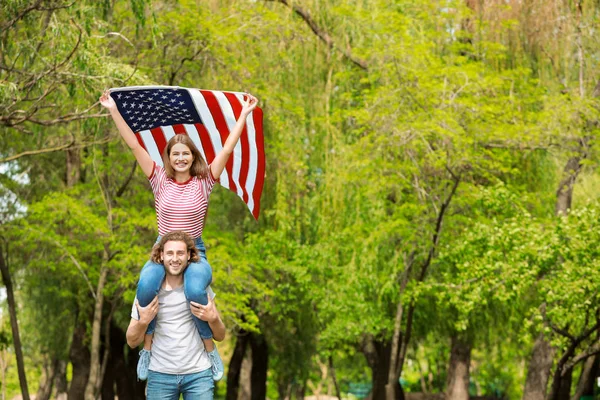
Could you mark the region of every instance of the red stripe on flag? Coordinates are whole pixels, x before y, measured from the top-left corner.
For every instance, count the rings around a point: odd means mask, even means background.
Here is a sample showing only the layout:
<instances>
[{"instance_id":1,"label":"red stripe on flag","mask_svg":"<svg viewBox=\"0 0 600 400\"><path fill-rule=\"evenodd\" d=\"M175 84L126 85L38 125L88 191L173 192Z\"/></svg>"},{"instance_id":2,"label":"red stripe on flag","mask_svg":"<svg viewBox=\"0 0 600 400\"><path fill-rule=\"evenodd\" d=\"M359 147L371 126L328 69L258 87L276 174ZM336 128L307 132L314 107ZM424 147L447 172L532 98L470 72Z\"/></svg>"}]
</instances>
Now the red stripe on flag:
<instances>
[{"instance_id":1,"label":"red stripe on flag","mask_svg":"<svg viewBox=\"0 0 600 400\"><path fill-rule=\"evenodd\" d=\"M186 130L183 124L176 124L172 126L173 129L176 134L187 134Z\"/></svg>"},{"instance_id":2,"label":"red stripe on flag","mask_svg":"<svg viewBox=\"0 0 600 400\"><path fill-rule=\"evenodd\" d=\"M136 131L135 136L138 141L138 142L147 153L148 151L145 145L141 135L138 131L137 133Z\"/></svg>"},{"instance_id":3,"label":"red stripe on flag","mask_svg":"<svg viewBox=\"0 0 600 400\"><path fill-rule=\"evenodd\" d=\"M212 116L217 129L219 132L221 140L221 144L224 144L229 134L228 127L219 104L213 93L209 91L200 90L201 95L204 97ZM232 177L233 165L233 158L230 156L226 164L226 169L228 173L229 189L237 193L237 187Z\"/></svg>"},{"instance_id":4,"label":"red stripe on flag","mask_svg":"<svg viewBox=\"0 0 600 400\"><path fill-rule=\"evenodd\" d=\"M241 152L241 164L239 178L239 183L242 189L243 200L246 204L248 201L248 195L246 185L249 167L249 156L250 154L248 136L246 125L245 124L240 138ZM236 121L238 119L242 111L242 107L236 95L230 92L224 92L224 93L232 107Z\"/></svg>"},{"instance_id":5,"label":"red stripe on flag","mask_svg":"<svg viewBox=\"0 0 600 400\"><path fill-rule=\"evenodd\" d=\"M196 128L206 157L207 164L211 164L215 157L215 153L213 145L210 139L210 136L204 125L199 123L193 124Z\"/></svg>"},{"instance_id":6,"label":"red stripe on flag","mask_svg":"<svg viewBox=\"0 0 600 400\"><path fill-rule=\"evenodd\" d=\"M157 128L151 129L151 133L153 137L158 149L160 154L162 155L164 150L166 146L166 141L165 136L161 128L159 127Z\"/></svg>"},{"instance_id":7,"label":"red stripe on flag","mask_svg":"<svg viewBox=\"0 0 600 400\"><path fill-rule=\"evenodd\" d=\"M263 110L257 107L252 111L255 129L255 133L258 159L256 182L253 190L254 208L252 213L256 220L258 220L260 209L260 201L264 183L265 171L264 143L263 126Z\"/></svg>"}]
</instances>

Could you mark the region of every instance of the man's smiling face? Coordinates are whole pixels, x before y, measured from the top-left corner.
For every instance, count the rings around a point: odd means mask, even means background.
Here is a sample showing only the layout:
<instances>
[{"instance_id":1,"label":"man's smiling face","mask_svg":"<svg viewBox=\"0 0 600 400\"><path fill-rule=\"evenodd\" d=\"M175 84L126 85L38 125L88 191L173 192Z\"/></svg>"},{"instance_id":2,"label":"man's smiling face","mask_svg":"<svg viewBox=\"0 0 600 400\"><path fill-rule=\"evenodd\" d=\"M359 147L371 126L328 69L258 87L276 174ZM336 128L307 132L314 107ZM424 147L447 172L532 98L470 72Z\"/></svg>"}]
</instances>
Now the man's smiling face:
<instances>
[{"instance_id":1,"label":"man's smiling face","mask_svg":"<svg viewBox=\"0 0 600 400\"><path fill-rule=\"evenodd\" d=\"M161 254L166 273L173 276L178 276L182 274L187 266L190 256L188 253L186 244L182 241L169 241L164 244L164 249Z\"/></svg>"}]
</instances>

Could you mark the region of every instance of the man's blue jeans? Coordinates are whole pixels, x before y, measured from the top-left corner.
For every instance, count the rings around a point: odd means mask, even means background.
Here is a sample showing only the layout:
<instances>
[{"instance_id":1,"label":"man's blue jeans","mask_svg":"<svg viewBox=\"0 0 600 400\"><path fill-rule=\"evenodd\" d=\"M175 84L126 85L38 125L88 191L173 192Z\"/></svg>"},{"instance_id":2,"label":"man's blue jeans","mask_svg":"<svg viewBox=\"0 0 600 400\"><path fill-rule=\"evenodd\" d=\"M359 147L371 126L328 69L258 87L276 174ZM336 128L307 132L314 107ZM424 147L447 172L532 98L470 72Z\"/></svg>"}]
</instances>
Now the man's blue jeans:
<instances>
[{"instance_id":1,"label":"man's blue jeans","mask_svg":"<svg viewBox=\"0 0 600 400\"><path fill-rule=\"evenodd\" d=\"M184 273L184 290L187 300L206 305L208 301L206 289L210 284L212 280L212 270L207 260L205 253L205 246L201 238L196 238L195 243L196 247L199 251L200 261L189 264ZM140 306L145 307L151 302L158 293L165 277L165 270L163 265L148 261L142 269L136 295ZM212 332L208 323L193 316L194 321L202 339L212 339ZM153 320L148 327L146 333L151 334L154 332L156 320Z\"/></svg>"},{"instance_id":2,"label":"man's blue jeans","mask_svg":"<svg viewBox=\"0 0 600 400\"><path fill-rule=\"evenodd\" d=\"M157 372L150 370L148 375L146 400L178 400L182 394L184 400L213 400L214 384L210 368L198 373L177 375Z\"/></svg>"}]
</instances>

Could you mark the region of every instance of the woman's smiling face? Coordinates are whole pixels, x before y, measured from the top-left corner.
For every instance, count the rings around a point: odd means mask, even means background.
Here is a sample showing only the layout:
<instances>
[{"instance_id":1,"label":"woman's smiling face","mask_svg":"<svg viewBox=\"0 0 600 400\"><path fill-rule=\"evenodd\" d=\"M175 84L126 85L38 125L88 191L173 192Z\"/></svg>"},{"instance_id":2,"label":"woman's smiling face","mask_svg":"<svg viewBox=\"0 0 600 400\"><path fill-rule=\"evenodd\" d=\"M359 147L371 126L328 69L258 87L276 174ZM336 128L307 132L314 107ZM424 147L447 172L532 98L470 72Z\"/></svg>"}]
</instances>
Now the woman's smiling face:
<instances>
[{"instance_id":1,"label":"woman's smiling face","mask_svg":"<svg viewBox=\"0 0 600 400\"><path fill-rule=\"evenodd\" d=\"M176 143L171 149L169 157L171 165L173 169L176 173L182 173L189 172L193 162L193 156L191 151L189 147L181 143Z\"/></svg>"}]
</instances>

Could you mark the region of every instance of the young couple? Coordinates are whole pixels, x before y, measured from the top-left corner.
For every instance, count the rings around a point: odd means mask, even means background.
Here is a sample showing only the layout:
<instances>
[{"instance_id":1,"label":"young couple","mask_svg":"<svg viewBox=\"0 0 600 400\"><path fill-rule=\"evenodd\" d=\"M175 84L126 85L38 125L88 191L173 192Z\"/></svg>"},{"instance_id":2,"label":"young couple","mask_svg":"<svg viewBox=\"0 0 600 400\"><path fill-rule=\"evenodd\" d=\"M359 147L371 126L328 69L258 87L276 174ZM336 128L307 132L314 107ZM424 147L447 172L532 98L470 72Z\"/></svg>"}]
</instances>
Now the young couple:
<instances>
[{"instance_id":1,"label":"young couple","mask_svg":"<svg viewBox=\"0 0 600 400\"><path fill-rule=\"evenodd\" d=\"M142 269L136 295L139 306L139 321L132 317L130 328L135 340L129 341L129 345L139 345L139 331L148 316L154 315L162 296L166 298L179 289L191 304L191 312L186 313L194 324L205 349L213 381L221 380L224 372L223 364L212 339L223 339L225 330L219 318L217 323L211 319L217 313L206 292L212 280L212 271L206 257L202 235L209 197L215 183L222 173L242 133L247 117L257 106L257 99L249 94L242 103L242 111L221 150L209 166L190 138L183 134L176 135L169 140L163 154L164 168L156 164L141 145L121 115L108 90L100 98L101 105L108 109L122 137L131 150L144 173L148 177L154 194L159 236L151 259ZM156 369L160 362L152 358L159 355L152 352L156 321L154 317L148 323L143 339L144 345L138 365L138 378L148 379L149 371L160 373ZM168 248L175 253L168 253L165 246L174 243L186 243L186 238L164 242L166 235L174 231L185 231L192 239L197 255L188 248L185 258L190 257L184 269L178 264L186 260L173 260L177 250ZM180 315L176 312L163 314L171 309L161 303L158 313L158 321L171 321L171 317ZM161 332L167 324L170 328L176 328L177 321L160 326ZM214 335L214 327L223 332L223 337ZM154 347L159 344L159 337L155 337ZM161 377L166 379L171 375L162 373ZM147 398L151 398L149 381ZM138 316L135 309L131 317ZM205 313L211 314L202 320Z\"/></svg>"}]
</instances>

